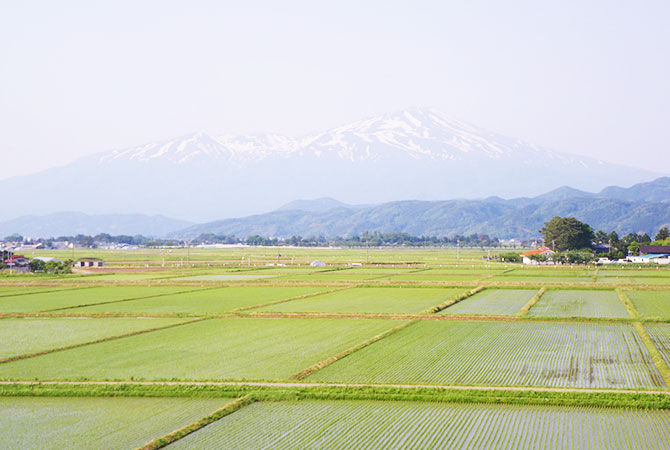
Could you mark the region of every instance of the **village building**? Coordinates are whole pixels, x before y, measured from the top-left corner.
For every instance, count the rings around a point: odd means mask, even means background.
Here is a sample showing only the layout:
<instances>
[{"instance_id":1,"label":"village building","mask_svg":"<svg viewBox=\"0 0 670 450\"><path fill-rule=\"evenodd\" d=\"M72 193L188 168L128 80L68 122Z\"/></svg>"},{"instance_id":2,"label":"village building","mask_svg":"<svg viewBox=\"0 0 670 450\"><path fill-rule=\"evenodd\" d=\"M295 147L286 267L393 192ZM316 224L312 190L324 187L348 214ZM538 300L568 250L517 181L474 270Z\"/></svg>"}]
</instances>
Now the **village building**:
<instances>
[{"instance_id":1,"label":"village building","mask_svg":"<svg viewBox=\"0 0 670 450\"><path fill-rule=\"evenodd\" d=\"M638 248L638 255L655 255L670 254L670 246L648 246L640 245Z\"/></svg>"},{"instance_id":2,"label":"village building","mask_svg":"<svg viewBox=\"0 0 670 450\"><path fill-rule=\"evenodd\" d=\"M659 254L643 254L636 256L632 256L628 257L628 260L633 263L640 263L645 264L649 263L664 264L670 264L670 253L665 254L661 253Z\"/></svg>"},{"instance_id":3,"label":"village building","mask_svg":"<svg viewBox=\"0 0 670 450\"><path fill-rule=\"evenodd\" d=\"M104 261L99 258L80 258L73 263L73 267L84 268L98 268L104 266Z\"/></svg>"},{"instance_id":4,"label":"village building","mask_svg":"<svg viewBox=\"0 0 670 450\"><path fill-rule=\"evenodd\" d=\"M533 258L542 255L546 256L549 260L550 255L551 255L555 252L546 246L542 246L538 248L521 254L523 264L540 264L540 262Z\"/></svg>"}]
</instances>

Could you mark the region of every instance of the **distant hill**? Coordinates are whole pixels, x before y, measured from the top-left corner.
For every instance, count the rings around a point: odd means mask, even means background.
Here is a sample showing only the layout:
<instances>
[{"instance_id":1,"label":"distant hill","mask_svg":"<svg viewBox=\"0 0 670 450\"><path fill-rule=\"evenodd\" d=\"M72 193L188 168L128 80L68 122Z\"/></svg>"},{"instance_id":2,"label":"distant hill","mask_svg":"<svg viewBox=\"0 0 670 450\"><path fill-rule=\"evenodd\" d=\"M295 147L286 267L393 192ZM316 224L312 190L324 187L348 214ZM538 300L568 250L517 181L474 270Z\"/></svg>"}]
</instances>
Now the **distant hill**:
<instances>
[{"instance_id":1,"label":"distant hill","mask_svg":"<svg viewBox=\"0 0 670 450\"><path fill-rule=\"evenodd\" d=\"M534 198L522 198L509 200L493 197L482 200L420 201L400 201L359 208L337 206L329 210L281 210L242 218L217 221L190 227L172 234L181 237L194 237L202 233L232 234L242 237L255 234L264 236L289 237L293 235L310 236L350 236L360 234L366 231L405 232L416 235L452 236L456 234L484 233L501 238L537 238L542 225L554 216L573 216L588 223L596 229L621 233L638 232L654 233L662 226L670 224L670 202L647 201L647 198L656 199L665 191L670 199L670 186L667 178L661 178L653 182L624 189L607 188L605 193L594 194L569 188L561 188ZM619 193L624 199L603 197ZM637 197L636 201L625 200L633 194Z\"/></svg>"},{"instance_id":2,"label":"distant hill","mask_svg":"<svg viewBox=\"0 0 670 450\"><path fill-rule=\"evenodd\" d=\"M662 177L650 182L640 183L628 188L623 188L616 186L607 187L600 192L597 196L603 198L610 198L633 201L638 201L661 202L665 203L670 202L670 177Z\"/></svg>"},{"instance_id":3,"label":"distant hill","mask_svg":"<svg viewBox=\"0 0 670 450\"><path fill-rule=\"evenodd\" d=\"M62 212L40 216L24 216L11 220L0 222L0 238L14 233L18 233L26 237L52 237L76 235L76 234L93 235L101 233L107 233L113 235L135 235L140 234L151 237L159 237L179 229L192 225L192 223L157 215L152 216L137 214L114 214L98 215L75 212Z\"/></svg>"},{"instance_id":4,"label":"distant hill","mask_svg":"<svg viewBox=\"0 0 670 450\"><path fill-rule=\"evenodd\" d=\"M278 211L288 211L297 210L315 212L319 212L328 211L328 210L342 207L347 208L353 208L354 206L339 201L329 197L318 198L320 199L308 200L298 200L290 202L278 208Z\"/></svg>"},{"instance_id":5,"label":"distant hill","mask_svg":"<svg viewBox=\"0 0 670 450\"><path fill-rule=\"evenodd\" d=\"M533 198L504 199L497 196L479 200L419 201L413 200L390 202L374 205L350 205L331 198L293 201L272 212L239 218L222 220L195 225L188 222L165 217L136 214L120 214L98 215L69 212L56 213L42 216L25 216L0 223L0 238L13 233L31 237L55 237L64 235L109 233L161 237L195 237L202 233L232 234L242 238L251 235L286 237L294 235L309 236L352 236L366 231L405 232L415 235L428 235L451 236L458 234L484 233L501 238L536 238L543 223L555 216L573 216L588 223L595 228L622 233L633 231L654 234L661 226L670 225L670 178L664 177L648 183L643 183L627 188L609 187L598 193L591 193L567 187L562 187Z\"/></svg>"}]
</instances>

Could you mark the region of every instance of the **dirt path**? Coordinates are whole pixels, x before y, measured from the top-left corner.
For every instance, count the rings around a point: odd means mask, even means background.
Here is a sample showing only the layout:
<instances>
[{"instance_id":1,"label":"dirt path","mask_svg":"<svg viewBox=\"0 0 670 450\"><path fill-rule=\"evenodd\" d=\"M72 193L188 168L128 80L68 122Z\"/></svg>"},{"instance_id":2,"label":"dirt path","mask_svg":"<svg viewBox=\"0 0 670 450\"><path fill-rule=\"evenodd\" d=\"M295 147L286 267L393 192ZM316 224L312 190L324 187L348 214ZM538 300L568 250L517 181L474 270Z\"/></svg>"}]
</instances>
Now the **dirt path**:
<instances>
[{"instance_id":1,"label":"dirt path","mask_svg":"<svg viewBox=\"0 0 670 450\"><path fill-rule=\"evenodd\" d=\"M308 387L333 387L376 388L417 389L425 388L429 389L487 391L502 391L564 393L606 393L629 394L653 394L670 395L670 390L635 390L613 389L571 388L526 387L476 386L448 385L417 385L395 384L359 384L337 383L313 383L291 382L258 382L174 381L36 381L19 380L15 381L0 381L0 386L5 385L135 385L158 386L220 386L273 387L297 388Z\"/></svg>"}]
</instances>

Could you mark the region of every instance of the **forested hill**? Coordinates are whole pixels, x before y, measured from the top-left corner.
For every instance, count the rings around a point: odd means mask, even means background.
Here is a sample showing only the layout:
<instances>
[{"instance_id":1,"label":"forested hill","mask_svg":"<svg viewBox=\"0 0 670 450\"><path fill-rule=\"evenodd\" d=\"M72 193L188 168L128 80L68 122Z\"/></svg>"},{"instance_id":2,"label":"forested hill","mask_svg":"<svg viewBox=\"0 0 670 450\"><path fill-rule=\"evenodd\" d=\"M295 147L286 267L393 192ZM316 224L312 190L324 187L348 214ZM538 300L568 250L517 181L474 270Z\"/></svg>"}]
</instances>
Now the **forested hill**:
<instances>
[{"instance_id":1,"label":"forested hill","mask_svg":"<svg viewBox=\"0 0 670 450\"><path fill-rule=\"evenodd\" d=\"M460 200L430 202L426 201L412 201L392 202L365 208L354 208L340 207L325 211L282 210L243 218L224 220L193 226L172 234L176 237L194 237L204 233L210 233L243 236L255 235L280 237L301 236L348 236L359 235L365 231L404 232L414 235L452 236L458 234L484 233L501 238L537 238L542 225L554 216L571 216L590 224L593 228L620 233L645 232L652 236L661 226L670 224L670 203L636 202L614 199L588 198L571 198L555 201L537 202L494 199L476 201Z\"/></svg>"}]
</instances>

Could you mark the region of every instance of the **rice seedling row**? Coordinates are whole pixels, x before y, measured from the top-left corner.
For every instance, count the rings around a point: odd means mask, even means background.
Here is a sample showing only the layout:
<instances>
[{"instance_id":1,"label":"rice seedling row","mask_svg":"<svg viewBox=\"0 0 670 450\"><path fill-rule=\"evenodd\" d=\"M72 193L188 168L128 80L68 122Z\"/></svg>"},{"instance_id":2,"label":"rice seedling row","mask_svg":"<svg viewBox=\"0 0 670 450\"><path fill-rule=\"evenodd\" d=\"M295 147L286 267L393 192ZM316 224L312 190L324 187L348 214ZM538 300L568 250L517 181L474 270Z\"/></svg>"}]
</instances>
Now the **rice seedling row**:
<instances>
[{"instance_id":1,"label":"rice seedling row","mask_svg":"<svg viewBox=\"0 0 670 450\"><path fill-rule=\"evenodd\" d=\"M455 315L463 314L502 315L514 315L538 292L536 290L526 289L521 290L513 289L494 289L490 288L478 293L441 311L440 314Z\"/></svg>"},{"instance_id":2,"label":"rice seedling row","mask_svg":"<svg viewBox=\"0 0 670 450\"><path fill-rule=\"evenodd\" d=\"M670 318L670 291L643 291L627 290L626 293L633 303L642 318L658 318L663 319Z\"/></svg>"},{"instance_id":3,"label":"rice seedling row","mask_svg":"<svg viewBox=\"0 0 670 450\"><path fill-rule=\"evenodd\" d=\"M362 449L401 448L413 449L440 448L460 449L465 448L512 448L533 449L556 448L641 448L660 449L670 447L670 411L656 411L595 408L578 408L468 404L429 404L413 402L379 401L300 401L296 402L268 402L254 403L203 428L169 446L170 449L213 448L334 449L354 448Z\"/></svg>"},{"instance_id":4,"label":"rice seedling row","mask_svg":"<svg viewBox=\"0 0 670 450\"><path fill-rule=\"evenodd\" d=\"M19 319L7 318L0 321L0 360L27 354L35 353L101 339L184 322L184 319L164 318L25 318Z\"/></svg>"},{"instance_id":5,"label":"rice seedling row","mask_svg":"<svg viewBox=\"0 0 670 450\"><path fill-rule=\"evenodd\" d=\"M421 321L349 356L307 377L306 381L405 384L521 386L570 387L579 388L656 388L665 386L636 330L629 324L548 323L506 322L433 322Z\"/></svg>"},{"instance_id":6,"label":"rice seedling row","mask_svg":"<svg viewBox=\"0 0 670 450\"><path fill-rule=\"evenodd\" d=\"M383 287L377 288L365 287L342 290L327 294L259 308L258 311L275 312L312 312L361 313L417 313L463 293L467 289L461 288L422 288L400 287Z\"/></svg>"},{"instance_id":7,"label":"rice seedling row","mask_svg":"<svg viewBox=\"0 0 670 450\"><path fill-rule=\"evenodd\" d=\"M132 313L179 313L202 314L221 314L232 310L324 291L329 289L322 286L290 287L272 286L259 286L247 287L233 286L210 289L198 290L176 294L169 294L158 297L137 299L129 301L94 305L72 309L71 312L88 312L92 313L107 312Z\"/></svg>"},{"instance_id":8,"label":"rice seedling row","mask_svg":"<svg viewBox=\"0 0 670 450\"><path fill-rule=\"evenodd\" d=\"M0 424L1 448L14 449L27 449L31 448L48 449L87 448L132 448L142 445L156 437L192 422L208 414L227 403L227 399L149 398L23 397L0 397Z\"/></svg>"},{"instance_id":9,"label":"rice seedling row","mask_svg":"<svg viewBox=\"0 0 670 450\"><path fill-rule=\"evenodd\" d=\"M626 318L630 317L624 306L614 291L583 290L548 290L530 310L529 315L534 316L561 317L583 317L606 318Z\"/></svg>"},{"instance_id":10,"label":"rice seedling row","mask_svg":"<svg viewBox=\"0 0 670 450\"><path fill-rule=\"evenodd\" d=\"M299 319L232 318L228 319L211 319L167 329L39 356L0 365L0 379L71 380L75 379L114 380L146 379L151 380L181 379L192 380L224 379L243 380L276 380L287 379L304 369L398 325L398 321L371 319Z\"/></svg>"},{"instance_id":11,"label":"rice seedling row","mask_svg":"<svg viewBox=\"0 0 670 450\"><path fill-rule=\"evenodd\" d=\"M188 291L197 291L198 287L158 286L145 287L135 286L105 286L103 287L91 287L83 289L69 290L64 290L53 292L42 292L31 294L4 297L0 297L0 312L32 312L62 309L97 303L118 301L143 297L158 296Z\"/></svg>"}]
</instances>

